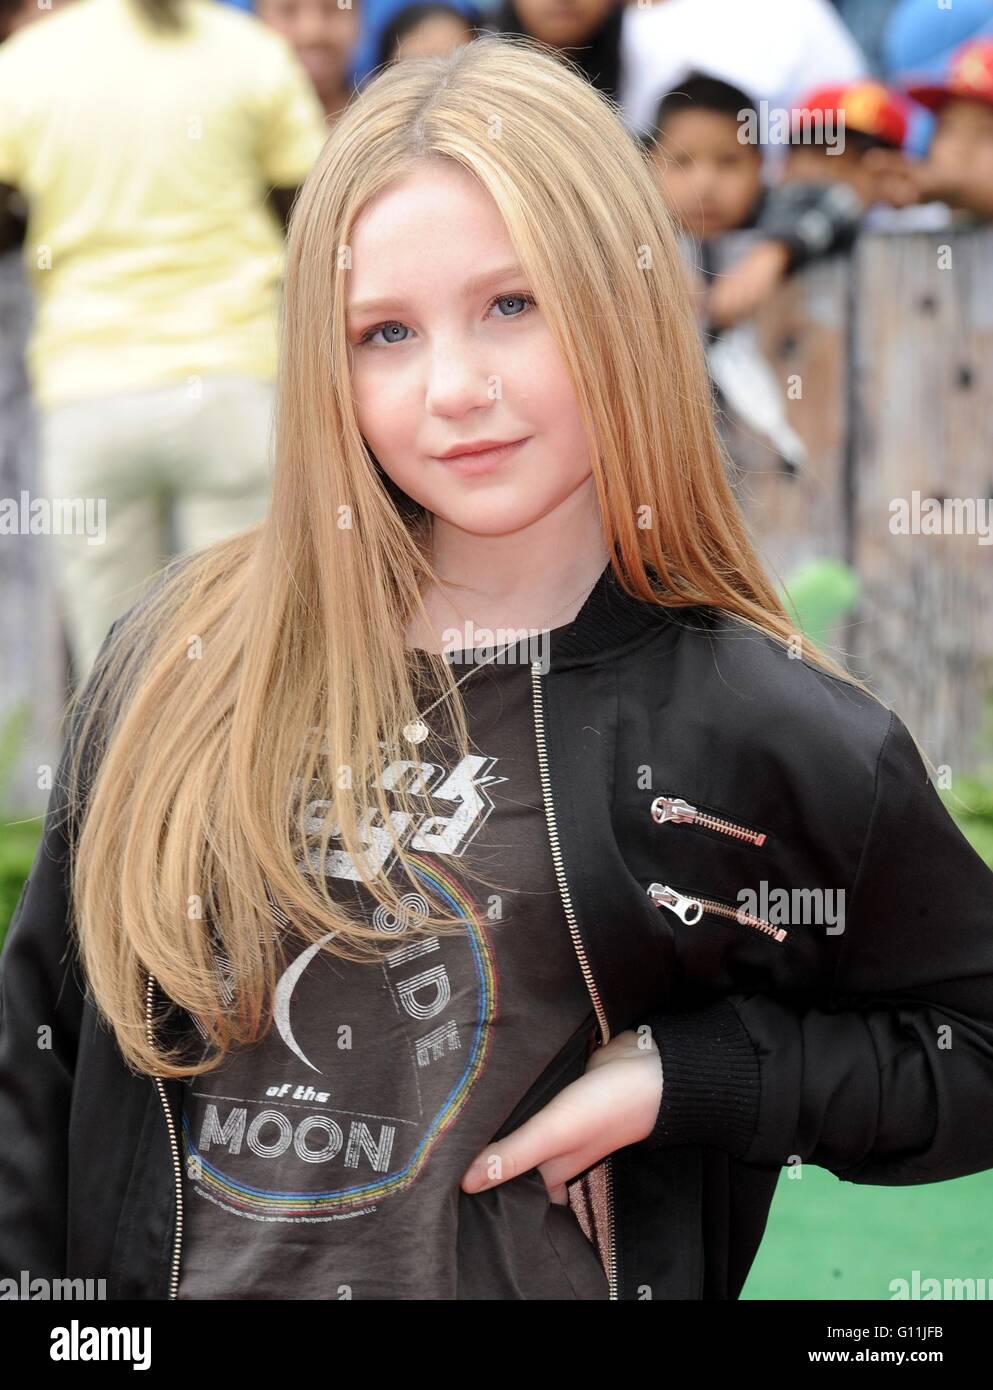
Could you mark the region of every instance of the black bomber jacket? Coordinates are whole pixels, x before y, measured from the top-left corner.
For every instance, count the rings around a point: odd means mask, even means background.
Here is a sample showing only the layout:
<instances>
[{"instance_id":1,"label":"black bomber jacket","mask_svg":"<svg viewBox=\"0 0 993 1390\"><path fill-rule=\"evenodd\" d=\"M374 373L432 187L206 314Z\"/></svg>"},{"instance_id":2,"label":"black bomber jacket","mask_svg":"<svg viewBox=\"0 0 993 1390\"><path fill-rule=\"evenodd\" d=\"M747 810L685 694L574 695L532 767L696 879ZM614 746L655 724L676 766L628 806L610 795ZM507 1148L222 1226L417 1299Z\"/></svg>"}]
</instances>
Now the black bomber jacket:
<instances>
[{"instance_id":1,"label":"black bomber jacket","mask_svg":"<svg viewBox=\"0 0 993 1390\"><path fill-rule=\"evenodd\" d=\"M781 1167L808 1161L849 1182L890 1186L936 1182L993 1168L993 875L950 818L903 723L894 712L735 619L709 608L662 609L624 594L608 565L573 624L553 639L550 664L532 663L535 744L563 916L590 992L598 1033L579 1032L517 1106L493 1140L517 1128L580 1069L589 1047L626 1029L650 1028L660 1053L664 1082L657 1122L647 1139L614 1152L569 1184L570 1204L595 1246L616 1299L729 1299L738 1297L759 1245ZM63 781L68 742L45 817L45 830L0 960L0 1278L105 1278L108 1298L166 1299L177 1295L182 1260L181 1083L132 1072L93 1008L68 933ZM148 976L149 1026L161 1000Z\"/></svg>"}]
</instances>

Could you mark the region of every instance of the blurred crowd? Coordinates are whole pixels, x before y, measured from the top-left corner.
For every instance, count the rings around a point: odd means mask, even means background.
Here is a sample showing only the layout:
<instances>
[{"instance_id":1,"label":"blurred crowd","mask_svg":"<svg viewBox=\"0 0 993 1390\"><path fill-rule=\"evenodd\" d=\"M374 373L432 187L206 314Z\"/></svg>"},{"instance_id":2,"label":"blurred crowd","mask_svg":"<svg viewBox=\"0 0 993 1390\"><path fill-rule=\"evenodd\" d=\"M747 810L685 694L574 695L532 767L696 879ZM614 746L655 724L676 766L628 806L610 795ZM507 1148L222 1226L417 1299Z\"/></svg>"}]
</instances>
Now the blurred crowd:
<instances>
[{"instance_id":1,"label":"blurred crowd","mask_svg":"<svg viewBox=\"0 0 993 1390\"><path fill-rule=\"evenodd\" d=\"M993 217L993 0L658 0L652 5L611 0L434 0L410 5L388 0L0 0L0 266L18 263L33 305L25 374L37 416L39 490L44 496L103 496L115 523L99 547L78 536L55 536L55 579L74 670L85 673L110 625L168 553L206 545L261 518L266 505L283 237L292 203L336 119L364 84L387 64L448 52L484 31L528 35L556 48L615 104L631 136L642 143L683 239L687 277L704 332L717 335L754 315L785 278L817 258L845 253L862 225L891 229L972 225ZM712 274L711 248L744 230L748 249L720 276Z\"/></svg>"}]
</instances>

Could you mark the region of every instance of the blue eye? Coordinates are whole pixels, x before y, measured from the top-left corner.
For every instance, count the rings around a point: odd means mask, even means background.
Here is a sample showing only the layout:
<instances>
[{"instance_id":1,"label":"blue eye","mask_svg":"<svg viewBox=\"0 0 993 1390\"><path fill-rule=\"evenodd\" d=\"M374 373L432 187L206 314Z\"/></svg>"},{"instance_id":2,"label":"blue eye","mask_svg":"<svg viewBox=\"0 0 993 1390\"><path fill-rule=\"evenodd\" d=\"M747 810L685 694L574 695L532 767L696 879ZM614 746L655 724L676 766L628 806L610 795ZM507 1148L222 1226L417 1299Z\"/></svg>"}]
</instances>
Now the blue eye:
<instances>
[{"instance_id":1,"label":"blue eye","mask_svg":"<svg viewBox=\"0 0 993 1390\"><path fill-rule=\"evenodd\" d=\"M405 326L394 321L389 321L368 330L360 337L359 341L360 345L369 342L374 335L381 331L387 331L391 329L403 329Z\"/></svg>"},{"instance_id":2,"label":"blue eye","mask_svg":"<svg viewBox=\"0 0 993 1390\"><path fill-rule=\"evenodd\" d=\"M365 331L359 339L359 346L369 343L376 334L393 329L401 329L407 332L406 326L396 321L385 321ZM536 302L533 296L525 293L519 294L504 294L494 297L487 307L490 311L496 304L507 301L519 301L524 305L533 307ZM523 316L523 312L499 316L505 318L514 318ZM386 346L389 342L400 343L408 340L402 339L387 340Z\"/></svg>"},{"instance_id":3,"label":"blue eye","mask_svg":"<svg viewBox=\"0 0 993 1390\"><path fill-rule=\"evenodd\" d=\"M526 294L509 294L497 296L488 307L491 308L496 304L505 301L520 301L527 305L534 306L535 302L534 298L530 295ZM514 314L509 317L520 317L520 314Z\"/></svg>"}]
</instances>

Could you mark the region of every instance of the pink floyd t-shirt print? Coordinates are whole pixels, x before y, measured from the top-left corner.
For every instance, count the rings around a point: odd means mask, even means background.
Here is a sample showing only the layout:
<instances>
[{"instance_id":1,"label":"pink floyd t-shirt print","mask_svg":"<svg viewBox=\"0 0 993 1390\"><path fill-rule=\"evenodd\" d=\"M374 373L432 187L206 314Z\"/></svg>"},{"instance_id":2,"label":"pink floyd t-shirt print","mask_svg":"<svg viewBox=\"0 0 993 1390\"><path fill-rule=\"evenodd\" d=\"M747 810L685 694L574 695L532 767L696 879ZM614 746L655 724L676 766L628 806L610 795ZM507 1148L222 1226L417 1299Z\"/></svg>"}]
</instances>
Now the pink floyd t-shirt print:
<instances>
[{"instance_id":1,"label":"pink floyd t-shirt print","mask_svg":"<svg viewBox=\"0 0 993 1390\"><path fill-rule=\"evenodd\" d=\"M496 660L463 682L471 755L461 760L431 738L413 747L409 760L385 770L386 792L402 777L413 795L429 789L436 814L404 829L424 895L462 916L464 931L454 936L407 936L407 922L376 903L332 838L324 870L365 905L365 918L395 944L379 962L345 962L300 938L288 951L276 994L273 1026L260 1042L183 1086L184 1226L180 1299L607 1299L608 1283L595 1250L569 1207L552 1203L538 1168L472 1195L460 1190L461 1177L530 1089L545 1078L549 1097L582 1074L595 1019L558 893L542 801L527 662ZM470 850L486 876L514 889L500 895L497 915L483 885L461 880L458 862ZM363 824L373 856L382 842L371 810ZM407 887L403 902L409 914L426 911L427 903Z\"/></svg>"}]
</instances>

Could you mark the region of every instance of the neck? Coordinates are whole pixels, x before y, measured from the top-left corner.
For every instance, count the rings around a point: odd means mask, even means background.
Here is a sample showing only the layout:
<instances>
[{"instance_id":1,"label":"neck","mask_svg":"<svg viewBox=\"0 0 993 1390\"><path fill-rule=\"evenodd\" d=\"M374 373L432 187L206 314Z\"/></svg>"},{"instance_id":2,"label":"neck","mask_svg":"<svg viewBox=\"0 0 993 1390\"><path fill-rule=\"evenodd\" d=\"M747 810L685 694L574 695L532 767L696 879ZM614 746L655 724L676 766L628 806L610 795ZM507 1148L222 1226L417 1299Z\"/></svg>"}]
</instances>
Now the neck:
<instances>
[{"instance_id":1,"label":"neck","mask_svg":"<svg viewBox=\"0 0 993 1390\"><path fill-rule=\"evenodd\" d=\"M432 526L431 557L442 584L429 586L423 597L430 621L427 628L416 613L408 628L407 644L441 649L445 631L454 627L462 631L466 623L482 629L551 629L571 623L611 558L588 479L588 488L580 489L561 507L529 526L508 535L486 536L472 534L435 517Z\"/></svg>"}]
</instances>

